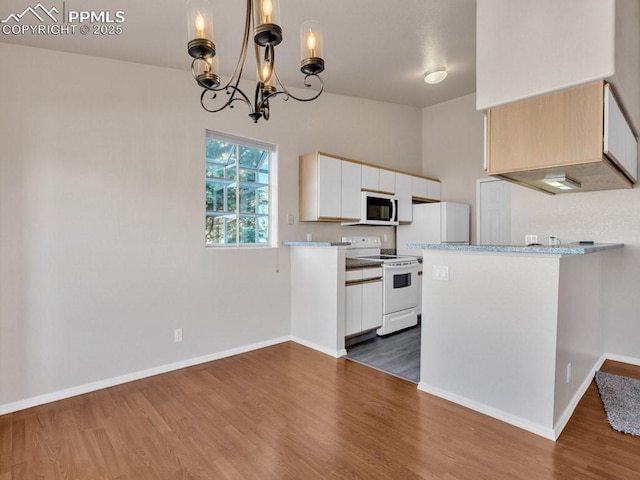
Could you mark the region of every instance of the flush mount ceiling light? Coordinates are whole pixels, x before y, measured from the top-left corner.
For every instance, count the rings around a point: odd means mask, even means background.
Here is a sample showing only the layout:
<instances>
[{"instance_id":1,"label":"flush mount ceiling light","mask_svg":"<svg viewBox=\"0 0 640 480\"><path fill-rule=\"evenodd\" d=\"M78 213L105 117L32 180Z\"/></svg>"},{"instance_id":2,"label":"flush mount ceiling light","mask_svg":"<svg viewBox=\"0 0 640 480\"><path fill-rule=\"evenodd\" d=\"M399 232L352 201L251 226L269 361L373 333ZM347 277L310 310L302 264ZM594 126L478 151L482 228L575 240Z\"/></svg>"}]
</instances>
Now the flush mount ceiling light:
<instances>
[{"instance_id":1,"label":"flush mount ceiling light","mask_svg":"<svg viewBox=\"0 0 640 480\"><path fill-rule=\"evenodd\" d=\"M568 190L577 189L581 188L581 183L575 180L569 178L564 175L555 175L551 176L546 176L543 182L555 188L562 190Z\"/></svg>"},{"instance_id":2,"label":"flush mount ceiling light","mask_svg":"<svg viewBox=\"0 0 640 480\"><path fill-rule=\"evenodd\" d=\"M193 76L199 86L204 89L201 95L201 105L207 111L212 113L221 111L227 107L233 108L236 101L243 101L250 109L249 115L256 124L260 118L269 119L269 100L278 95L284 95L284 100L291 98L300 101L312 101L319 97L324 87L322 80L318 75L324 70L322 30L318 21L306 21L301 28L301 71L304 75L304 86L311 87L310 79L314 79L319 82L320 90L309 98L299 98L291 94L281 83L275 71L275 47L282 42L282 28L278 25L280 15L279 0L247 0L242 45L234 71L228 81L223 86L219 77L215 43L213 41L212 8L210 0L188 0L187 5L189 42L188 51L193 58L191 68ZM249 34L253 29L253 38L257 80L253 102L249 98L239 87L249 45ZM219 105L210 108L205 104L214 103L217 99ZM218 93L223 91L227 94L218 98Z\"/></svg>"},{"instance_id":3,"label":"flush mount ceiling light","mask_svg":"<svg viewBox=\"0 0 640 480\"><path fill-rule=\"evenodd\" d=\"M444 80L447 76L447 72L445 67L440 67L435 69L430 70L425 73L424 81L429 84L435 84L439 83Z\"/></svg>"}]
</instances>

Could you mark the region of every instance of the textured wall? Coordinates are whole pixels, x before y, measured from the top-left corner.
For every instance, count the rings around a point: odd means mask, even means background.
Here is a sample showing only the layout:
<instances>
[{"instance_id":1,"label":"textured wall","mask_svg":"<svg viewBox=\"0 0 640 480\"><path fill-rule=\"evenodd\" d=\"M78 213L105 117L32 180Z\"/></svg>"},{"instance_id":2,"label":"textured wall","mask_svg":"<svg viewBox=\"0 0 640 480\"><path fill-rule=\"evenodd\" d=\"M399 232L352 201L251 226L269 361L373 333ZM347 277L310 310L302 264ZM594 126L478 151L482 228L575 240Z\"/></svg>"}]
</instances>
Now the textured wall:
<instances>
[{"instance_id":1,"label":"textured wall","mask_svg":"<svg viewBox=\"0 0 640 480\"><path fill-rule=\"evenodd\" d=\"M297 155L316 149L420 173L420 109L325 94L313 103L273 101L271 121L254 126L241 106L219 115L205 113L199 106L199 90L189 72L0 44L3 65L0 120L0 222L0 406L103 380L290 335L289 253L287 248L222 250L204 249L204 129L212 129L278 144L279 240L302 239L309 230L317 238L336 239L347 232L388 233L393 246L393 230L297 223ZM184 342L173 344L173 328L184 328ZM286 225L286 213L296 214L296 225Z\"/></svg>"}]
</instances>

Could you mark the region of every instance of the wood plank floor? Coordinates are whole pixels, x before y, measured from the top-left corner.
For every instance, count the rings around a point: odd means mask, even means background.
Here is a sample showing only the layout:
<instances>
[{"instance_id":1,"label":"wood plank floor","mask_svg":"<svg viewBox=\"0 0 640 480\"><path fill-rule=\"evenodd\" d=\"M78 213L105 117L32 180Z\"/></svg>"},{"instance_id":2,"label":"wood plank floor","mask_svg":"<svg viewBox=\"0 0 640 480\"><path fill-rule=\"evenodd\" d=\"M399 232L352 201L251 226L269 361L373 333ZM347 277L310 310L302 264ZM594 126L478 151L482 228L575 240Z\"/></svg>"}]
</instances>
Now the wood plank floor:
<instances>
[{"instance_id":1,"label":"wood plank floor","mask_svg":"<svg viewBox=\"0 0 640 480\"><path fill-rule=\"evenodd\" d=\"M619 433L609 428L595 385L592 384L558 442L555 443L420 391L414 384L345 359L335 359L291 342L110 388L0 417L0 480L61 479L93 480L224 479L488 479L621 479L640 479L640 438ZM602 370L640 378L640 368L608 362Z\"/></svg>"},{"instance_id":2,"label":"wood plank floor","mask_svg":"<svg viewBox=\"0 0 640 480\"><path fill-rule=\"evenodd\" d=\"M347 358L400 377L415 383L419 382L420 370L421 325L416 326L384 337L377 336L347 348Z\"/></svg>"}]
</instances>

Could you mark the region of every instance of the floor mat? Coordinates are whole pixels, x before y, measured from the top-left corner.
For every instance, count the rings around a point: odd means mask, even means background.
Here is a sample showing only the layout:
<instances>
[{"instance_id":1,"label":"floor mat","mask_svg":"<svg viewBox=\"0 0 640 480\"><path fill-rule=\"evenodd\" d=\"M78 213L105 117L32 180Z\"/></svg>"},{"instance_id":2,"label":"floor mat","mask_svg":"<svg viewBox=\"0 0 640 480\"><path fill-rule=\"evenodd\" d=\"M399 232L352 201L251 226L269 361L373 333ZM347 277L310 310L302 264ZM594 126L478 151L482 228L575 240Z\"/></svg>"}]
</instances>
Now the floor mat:
<instances>
[{"instance_id":1,"label":"floor mat","mask_svg":"<svg viewBox=\"0 0 640 480\"><path fill-rule=\"evenodd\" d=\"M638 436L640 436L640 380L598 371L595 375L596 383L611 427L618 431Z\"/></svg>"}]
</instances>

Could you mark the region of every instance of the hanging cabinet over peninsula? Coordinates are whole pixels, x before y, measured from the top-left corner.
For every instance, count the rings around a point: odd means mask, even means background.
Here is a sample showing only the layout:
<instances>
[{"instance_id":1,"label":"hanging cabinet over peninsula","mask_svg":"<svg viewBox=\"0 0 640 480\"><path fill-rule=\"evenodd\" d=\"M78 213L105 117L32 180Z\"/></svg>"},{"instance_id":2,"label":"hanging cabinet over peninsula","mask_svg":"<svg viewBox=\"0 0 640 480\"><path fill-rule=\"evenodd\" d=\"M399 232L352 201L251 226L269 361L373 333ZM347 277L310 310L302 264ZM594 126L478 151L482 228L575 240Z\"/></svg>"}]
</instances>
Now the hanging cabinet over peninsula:
<instances>
[{"instance_id":1,"label":"hanging cabinet over peninsula","mask_svg":"<svg viewBox=\"0 0 640 480\"><path fill-rule=\"evenodd\" d=\"M564 175L580 184L580 188L566 191L580 192L611 189L632 188L637 176L637 141L610 89L602 80L588 84L490 109L487 115L487 146L486 169L488 174L550 193L561 193L566 192L544 183L545 178ZM605 136L615 139L605 150L602 142Z\"/></svg>"}]
</instances>

